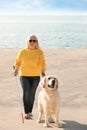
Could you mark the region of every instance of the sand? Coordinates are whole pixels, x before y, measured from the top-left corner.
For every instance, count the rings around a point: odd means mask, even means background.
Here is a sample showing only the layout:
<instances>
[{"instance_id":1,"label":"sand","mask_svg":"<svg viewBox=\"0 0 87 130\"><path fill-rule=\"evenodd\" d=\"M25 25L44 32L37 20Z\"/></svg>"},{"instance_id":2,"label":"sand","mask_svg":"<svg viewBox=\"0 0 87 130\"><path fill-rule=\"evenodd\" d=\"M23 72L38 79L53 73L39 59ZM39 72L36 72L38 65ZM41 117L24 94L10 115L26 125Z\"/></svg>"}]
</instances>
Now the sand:
<instances>
[{"instance_id":1,"label":"sand","mask_svg":"<svg viewBox=\"0 0 87 130\"><path fill-rule=\"evenodd\" d=\"M59 118L63 128L59 128L61 130L87 130L87 49L43 49L46 59L47 69L46 73L47 75L51 74L56 76L58 78L59 82L59 90L61 102L60 105L60 113ZM48 128L44 128L43 123L38 124L37 121L38 116L37 103L37 97L39 92L41 88L38 88L37 90L33 111L33 119L31 120L24 120L24 123L22 123L21 116L21 110L24 114L22 103L22 90L20 84L18 75L17 77L13 77L13 71L12 67L16 56L18 52L21 49L9 49L1 48L0 51L0 130L29 130L27 129L33 130L37 129L40 130L44 130ZM53 130L59 129L57 128L56 128L55 124L50 124L50 128L47 129L55 129Z\"/></svg>"}]
</instances>

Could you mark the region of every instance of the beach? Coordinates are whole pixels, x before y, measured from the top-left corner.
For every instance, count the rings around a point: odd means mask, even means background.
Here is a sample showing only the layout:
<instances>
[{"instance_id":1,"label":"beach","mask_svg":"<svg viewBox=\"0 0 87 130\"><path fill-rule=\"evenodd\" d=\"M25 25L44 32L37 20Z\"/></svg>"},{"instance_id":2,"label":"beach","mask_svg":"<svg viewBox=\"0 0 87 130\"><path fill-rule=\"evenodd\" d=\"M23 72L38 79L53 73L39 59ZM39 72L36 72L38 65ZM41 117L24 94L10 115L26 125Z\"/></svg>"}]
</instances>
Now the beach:
<instances>
[{"instance_id":1,"label":"beach","mask_svg":"<svg viewBox=\"0 0 87 130\"><path fill-rule=\"evenodd\" d=\"M60 113L59 118L62 125L62 127L58 130L87 130L87 50L86 48L84 49L43 49L46 59L47 68L46 73L48 75L55 75L58 79L59 83L60 103ZM22 123L21 114L22 111L23 113L22 99L22 91L18 76L16 77L13 76L13 67L12 69L13 64L18 52L21 49L12 48L14 49L6 48L1 48L0 51L0 130L26 130L30 129L35 130L35 129L42 130L48 129L43 126L43 123L38 124L37 121L38 116L37 101L38 94L41 88L38 87L36 94L34 106L33 111L33 119L31 120L24 120L24 123ZM50 124L50 129L54 129L54 130L58 129L55 125L56 124Z\"/></svg>"}]
</instances>

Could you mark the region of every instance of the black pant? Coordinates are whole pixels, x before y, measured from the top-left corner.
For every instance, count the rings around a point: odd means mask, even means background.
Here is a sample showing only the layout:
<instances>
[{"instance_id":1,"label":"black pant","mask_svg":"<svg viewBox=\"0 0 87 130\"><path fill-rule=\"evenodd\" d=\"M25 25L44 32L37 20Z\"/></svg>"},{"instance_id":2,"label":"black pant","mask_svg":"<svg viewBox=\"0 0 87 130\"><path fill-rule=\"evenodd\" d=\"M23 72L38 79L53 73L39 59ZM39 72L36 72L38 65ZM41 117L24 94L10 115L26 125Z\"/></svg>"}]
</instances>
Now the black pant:
<instances>
[{"instance_id":1,"label":"black pant","mask_svg":"<svg viewBox=\"0 0 87 130\"><path fill-rule=\"evenodd\" d=\"M26 114L30 112L32 112L34 102L36 90L40 80L40 76L30 77L20 76L20 80L23 90L23 98L24 110Z\"/></svg>"}]
</instances>

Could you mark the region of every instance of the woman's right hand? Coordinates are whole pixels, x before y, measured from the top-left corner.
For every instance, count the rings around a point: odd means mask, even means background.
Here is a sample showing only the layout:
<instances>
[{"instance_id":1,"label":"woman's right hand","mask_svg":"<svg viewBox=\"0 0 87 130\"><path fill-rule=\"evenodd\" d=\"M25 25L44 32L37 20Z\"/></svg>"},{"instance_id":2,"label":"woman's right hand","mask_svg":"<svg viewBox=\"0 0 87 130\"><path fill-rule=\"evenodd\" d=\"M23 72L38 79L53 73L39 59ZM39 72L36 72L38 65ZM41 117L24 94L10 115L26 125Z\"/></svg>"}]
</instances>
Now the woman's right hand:
<instances>
[{"instance_id":1,"label":"woman's right hand","mask_svg":"<svg viewBox=\"0 0 87 130\"><path fill-rule=\"evenodd\" d=\"M15 69L14 72L14 76L17 76L18 74L18 69Z\"/></svg>"}]
</instances>

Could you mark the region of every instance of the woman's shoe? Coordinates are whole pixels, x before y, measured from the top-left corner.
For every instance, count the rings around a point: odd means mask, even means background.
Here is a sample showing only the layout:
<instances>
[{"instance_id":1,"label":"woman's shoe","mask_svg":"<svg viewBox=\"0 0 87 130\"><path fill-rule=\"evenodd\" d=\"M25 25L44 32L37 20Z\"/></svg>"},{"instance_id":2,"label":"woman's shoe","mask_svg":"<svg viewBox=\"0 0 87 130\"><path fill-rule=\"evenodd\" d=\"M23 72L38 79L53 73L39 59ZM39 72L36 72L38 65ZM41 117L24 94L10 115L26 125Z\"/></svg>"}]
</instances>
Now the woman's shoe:
<instances>
[{"instance_id":1,"label":"woman's shoe","mask_svg":"<svg viewBox=\"0 0 87 130\"><path fill-rule=\"evenodd\" d=\"M29 116L32 117L33 117L32 113L29 113Z\"/></svg>"},{"instance_id":2,"label":"woman's shoe","mask_svg":"<svg viewBox=\"0 0 87 130\"><path fill-rule=\"evenodd\" d=\"M30 119L30 115L28 113L25 117L25 119Z\"/></svg>"},{"instance_id":3,"label":"woman's shoe","mask_svg":"<svg viewBox=\"0 0 87 130\"><path fill-rule=\"evenodd\" d=\"M28 113L25 117L25 119L31 119L33 117L32 113Z\"/></svg>"}]
</instances>

